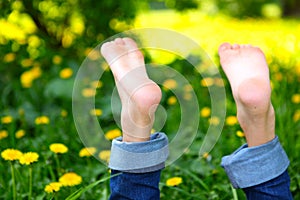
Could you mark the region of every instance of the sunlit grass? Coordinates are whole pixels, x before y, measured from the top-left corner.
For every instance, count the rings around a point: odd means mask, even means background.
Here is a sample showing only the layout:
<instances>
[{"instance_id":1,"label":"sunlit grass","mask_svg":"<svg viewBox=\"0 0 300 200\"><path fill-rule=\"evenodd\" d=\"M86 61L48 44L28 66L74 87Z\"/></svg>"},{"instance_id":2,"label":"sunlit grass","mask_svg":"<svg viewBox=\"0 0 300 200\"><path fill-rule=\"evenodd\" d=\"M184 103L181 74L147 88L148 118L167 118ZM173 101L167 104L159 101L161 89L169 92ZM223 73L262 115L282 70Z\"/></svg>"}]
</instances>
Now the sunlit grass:
<instances>
[{"instance_id":1,"label":"sunlit grass","mask_svg":"<svg viewBox=\"0 0 300 200\"><path fill-rule=\"evenodd\" d=\"M9 85L3 92L1 104L4 109L1 113L0 132L0 152L10 149L19 149L25 152L31 151L38 152L39 158L33 165L33 173L28 173L28 168L15 159L10 160L5 155L0 158L0 171L3 172L0 177L0 199L14 199L32 197L36 199L107 199L109 194L107 177L111 175L106 165L100 163L98 159L108 162L110 154L109 150L98 151L96 147L84 147L77 133L72 116L71 100L67 93L72 86L77 67L80 63L75 64L60 55L49 55L51 62L46 64L37 59L39 45L45 42L35 34L37 29L27 15L22 15L16 11L6 20L0 18L0 44L12 43L12 51L0 56L5 64L13 64L22 71L16 71ZM166 10L140 13L132 26L114 19L108 24L119 31L132 27L139 28L167 28L185 35L196 41L212 59L216 65L220 65L217 54L218 47L222 42L239 43L248 43L261 47L266 54L270 67L273 93L272 99L276 112L277 120L276 124L277 132L291 160L290 174L292 182L291 188L295 198L299 198L300 184L299 171L300 141L299 136L300 104L300 25L299 20L285 19L268 20L258 19L237 20L223 15L208 16L200 11L191 11L182 13ZM235 107L228 84L224 78L206 77L207 78L194 77L194 71L187 72L186 64L170 53L157 54L157 51L148 51L153 59L160 63L178 67L179 73L189 76L191 85L182 86L171 77L166 78L161 84L163 99L161 103L168 113L168 120L165 129L171 137L176 133L175 129L180 119L179 104L171 89L182 88L186 94L192 89L203 92L198 94L200 107L199 112L200 124L197 136L193 144L178 161L164 170L160 185L162 199L244 199L242 192L233 190L220 164L221 157L231 152L245 142L244 135L235 116ZM82 91L82 95L88 98L96 96L96 108L86 111L97 118L105 130L105 139L110 140L122 134L113 119L109 104L114 82L110 72L106 70L102 80L93 82ZM221 138L212 151L199 156L198 153L204 133L210 124L220 124L220 119L212 115L209 96L206 92L208 87L225 87L227 95L227 115ZM83 20L75 14L70 32L66 33L64 45L69 46L80 35L84 28ZM28 55L19 58L18 45L28 45ZM68 174L69 186L63 186L60 182L64 174ZM96 60L98 54L88 54L92 60ZM10 99L12 92L17 99ZM92 48L88 48L85 52L90 52ZM189 99L188 95L183 97Z\"/></svg>"}]
</instances>

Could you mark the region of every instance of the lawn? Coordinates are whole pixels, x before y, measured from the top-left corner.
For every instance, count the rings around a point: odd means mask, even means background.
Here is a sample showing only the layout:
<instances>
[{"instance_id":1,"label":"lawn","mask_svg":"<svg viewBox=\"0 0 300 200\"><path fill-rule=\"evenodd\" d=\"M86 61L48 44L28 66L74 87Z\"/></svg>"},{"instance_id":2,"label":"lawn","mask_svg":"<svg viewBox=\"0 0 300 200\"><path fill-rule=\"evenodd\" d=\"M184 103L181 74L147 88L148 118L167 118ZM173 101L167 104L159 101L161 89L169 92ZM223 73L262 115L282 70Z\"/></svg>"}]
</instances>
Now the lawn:
<instances>
[{"instance_id":1,"label":"lawn","mask_svg":"<svg viewBox=\"0 0 300 200\"><path fill-rule=\"evenodd\" d=\"M189 55L182 56L162 50L144 48L148 63L155 63L149 67L150 72L168 68L164 73L150 75L161 84L163 96L153 131L165 131L172 142L176 137L182 114L180 109L183 102L192 100L196 104L197 118L191 126L196 124L197 130L187 134L188 141L193 143L184 149L179 158L173 159L163 171L160 185L161 191L161 199L245 199L242 191L233 189L230 184L223 169L220 167L221 157L229 154L245 142L244 135L235 117L236 110L228 82L219 67L217 48L223 42L252 44L261 47L266 54L272 82L272 102L276 111L276 132L291 161L289 171L291 178L291 189L295 199L300 198L300 152L300 38L300 20L290 19L263 20L251 19L237 20L222 15L210 16L202 14L198 11L183 13L176 13L172 11L153 11L140 13L132 26L117 20L110 22L111 27L120 32L130 28L166 28L195 41L201 48L200 65L213 64L221 72L211 75L197 71L197 67L192 66L186 59ZM104 70L100 80L86 81L81 94L83 99L95 99L94 106L81 110L87 120L93 121L92 125L99 122L102 128L100 132L92 133L99 141L85 139L76 128L74 118L74 100L72 96L73 85L82 63L66 60L60 55L52 55L52 64L43 67L43 63L30 59L23 58L16 64L23 69L22 74L14 68L5 71L14 74L15 78L5 85L1 84L1 96L0 150L1 154L0 163L0 199L22 199L30 197L34 199L66 199L69 195L71 199L107 199L109 195L109 182L106 178L110 176L110 172L106 164L109 157L109 141L121 134L118 122L119 105L117 100L111 105L111 98L115 99L113 77L105 64L101 63ZM226 107L221 114L215 116L212 108L211 91L224 91L226 95ZM199 151L209 127L221 127L222 133L208 151ZM2 72L8 66L12 66L18 55L14 51L0 55L6 65L1 67ZM34 48L40 40L32 35L30 53L35 54ZM92 47L84 52L92 51L88 56L93 61ZM7 36L0 31L0 42ZM5 38L11 41L18 40L17 38ZM20 151L4 151L8 149L14 149ZM181 83L180 74L185 78ZM99 142L105 146L97 146ZM31 23L26 23L29 29ZM160 67L154 65L169 65Z\"/></svg>"}]
</instances>

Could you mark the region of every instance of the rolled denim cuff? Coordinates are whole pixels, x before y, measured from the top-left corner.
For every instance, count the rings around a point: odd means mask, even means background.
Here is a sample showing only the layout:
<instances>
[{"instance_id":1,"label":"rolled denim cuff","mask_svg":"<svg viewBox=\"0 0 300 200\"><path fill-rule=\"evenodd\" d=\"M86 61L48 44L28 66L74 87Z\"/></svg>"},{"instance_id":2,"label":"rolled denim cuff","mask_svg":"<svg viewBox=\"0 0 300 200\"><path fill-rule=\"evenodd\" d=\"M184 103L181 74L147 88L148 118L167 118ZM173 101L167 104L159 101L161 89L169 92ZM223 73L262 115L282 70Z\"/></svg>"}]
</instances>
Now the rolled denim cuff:
<instances>
[{"instance_id":1,"label":"rolled denim cuff","mask_svg":"<svg viewBox=\"0 0 300 200\"><path fill-rule=\"evenodd\" d=\"M167 158L169 153L168 146L168 140L167 136L163 133L156 133L151 135L149 141L141 142L122 142L122 137L117 138L112 141L111 153L109 167L114 170L125 172L136 173L142 173L151 172L163 169L165 165L165 162Z\"/></svg>"},{"instance_id":2,"label":"rolled denim cuff","mask_svg":"<svg viewBox=\"0 0 300 200\"><path fill-rule=\"evenodd\" d=\"M289 160L286 154L279 141L277 135L273 140L265 144L258 146L253 147L249 147L245 144L235 151L235 152L228 156L223 157L221 165L225 170L234 188L244 188L254 186L268 181L281 175L287 168L289 164Z\"/></svg>"}]
</instances>

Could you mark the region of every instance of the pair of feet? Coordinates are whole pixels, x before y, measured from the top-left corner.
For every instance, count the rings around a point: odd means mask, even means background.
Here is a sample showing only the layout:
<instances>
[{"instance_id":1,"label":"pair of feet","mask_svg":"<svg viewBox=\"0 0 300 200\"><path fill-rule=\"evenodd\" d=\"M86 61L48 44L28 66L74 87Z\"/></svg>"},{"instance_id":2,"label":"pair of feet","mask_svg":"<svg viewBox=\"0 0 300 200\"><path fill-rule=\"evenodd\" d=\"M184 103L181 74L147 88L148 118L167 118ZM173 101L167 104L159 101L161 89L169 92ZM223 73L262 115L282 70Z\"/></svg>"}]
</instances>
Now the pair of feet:
<instances>
[{"instance_id":1,"label":"pair of feet","mask_svg":"<svg viewBox=\"0 0 300 200\"><path fill-rule=\"evenodd\" d=\"M275 121L274 110L270 100L271 91L268 68L264 54L259 48L248 45L243 45L224 43L219 48L220 61L223 69L230 83L233 95L237 108L237 116L240 124L245 134L248 146L255 146L263 144L272 140L275 136ZM149 139L154 120L154 113L161 99L161 91L158 85L148 78L146 71L143 54L139 50L136 43L131 38L118 38L113 41L104 43L101 48L101 52L108 63L114 76L116 84L121 100L122 105L121 118L121 123L123 134L123 141L130 142L138 142L150 140Z\"/></svg>"}]
</instances>

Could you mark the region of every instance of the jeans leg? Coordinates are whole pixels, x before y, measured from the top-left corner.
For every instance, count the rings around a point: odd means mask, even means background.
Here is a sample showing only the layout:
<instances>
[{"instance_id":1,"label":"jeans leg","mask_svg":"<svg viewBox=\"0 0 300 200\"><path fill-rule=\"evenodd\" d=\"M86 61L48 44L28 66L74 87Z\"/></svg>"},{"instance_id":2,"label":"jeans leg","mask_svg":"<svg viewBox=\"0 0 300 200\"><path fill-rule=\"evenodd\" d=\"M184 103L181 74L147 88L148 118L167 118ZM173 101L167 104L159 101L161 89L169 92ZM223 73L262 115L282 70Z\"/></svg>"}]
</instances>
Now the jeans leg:
<instances>
[{"instance_id":1,"label":"jeans leg","mask_svg":"<svg viewBox=\"0 0 300 200\"><path fill-rule=\"evenodd\" d=\"M261 184L246 188L243 188L248 200L291 200L293 199L289 188L290 186L290 178L287 171L286 171L279 176L271 180Z\"/></svg>"},{"instance_id":2,"label":"jeans leg","mask_svg":"<svg viewBox=\"0 0 300 200\"><path fill-rule=\"evenodd\" d=\"M121 174L111 178L110 183L111 193L110 200L160 200L159 182L160 178L161 170L158 171L145 173L130 173L122 172ZM112 175L120 172L112 169Z\"/></svg>"}]
</instances>

